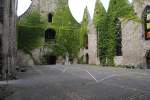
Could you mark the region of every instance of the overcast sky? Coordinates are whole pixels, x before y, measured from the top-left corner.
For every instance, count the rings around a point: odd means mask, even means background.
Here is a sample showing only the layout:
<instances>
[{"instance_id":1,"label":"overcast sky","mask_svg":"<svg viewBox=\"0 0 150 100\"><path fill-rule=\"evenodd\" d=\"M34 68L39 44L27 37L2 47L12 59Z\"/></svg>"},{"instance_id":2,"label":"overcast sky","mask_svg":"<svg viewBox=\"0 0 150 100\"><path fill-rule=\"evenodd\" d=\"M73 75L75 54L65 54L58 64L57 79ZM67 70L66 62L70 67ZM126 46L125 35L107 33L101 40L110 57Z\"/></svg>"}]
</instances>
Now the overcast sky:
<instances>
[{"instance_id":1,"label":"overcast sky","mask_svg":"<svg viewBox=\"0 0 150 100\"><path fill-rule=\"evenodd\" d=\"M69 6L72 13L72 14L77 21L80 22L82 21L83 13L84 13L84 9L87 5L90 14L91 16L92 17L93 17L95 5L96 0L69 0ZM29 7L31 3L31 0L18 0L18 16L22 15ZM110 0L101 0L101 1L103 4L106 10L108 9L109 1ZM133 0L129 0L130 2Z\"/></svg>"}]
</instances>

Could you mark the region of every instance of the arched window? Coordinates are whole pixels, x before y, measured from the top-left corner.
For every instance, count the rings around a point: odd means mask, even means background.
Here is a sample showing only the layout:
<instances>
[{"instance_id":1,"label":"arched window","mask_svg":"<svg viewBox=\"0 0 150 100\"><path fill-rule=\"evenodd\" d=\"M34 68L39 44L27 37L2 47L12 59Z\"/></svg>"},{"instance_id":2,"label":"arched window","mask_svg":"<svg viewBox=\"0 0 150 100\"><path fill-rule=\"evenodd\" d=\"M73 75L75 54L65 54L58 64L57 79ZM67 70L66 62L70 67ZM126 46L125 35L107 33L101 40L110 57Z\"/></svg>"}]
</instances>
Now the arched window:
<instances>
[{"instance_id":1,"label":"arched window","mask_svg":"<svg viewBox=\"0 0 150 100\"><path fill-rule=\"evenodd\" d=\"M116 28L115 26L116 32L116 56L122 56L122 36L121 27L121 23L119 19L117 18L116 17L115 22Z\"/></svg>"},{"instance_id":2,"label":"arched window","mask_svg":"<svg viewBox=\"0 0 150 100\"><path fill-rule=\"evenodd\" d=\"M150 6L147 6L144 11L144 18L145 32L145 38L146 40L150 39Z\"/></svg>"},{"instance_id":3,"label":"arched window","mask_svg":"<svg viewBox=\"0 0 150 100\"><path fill-rule=\"evenodd\" d=\"M86 33L85 38L85 49L88 49L88 35Z\"/></svg>"},{"instance_id":4,"label":"arched window","mask_svg":"<svg viewBox=\"0 0 150 100\"><path fill-rule=\"evenodd\" d=\"M48 15L48 22L52 22L52 18L53 16L50 12Z\"/></svg>"},{"instance_id":5,"label":"arched window","mask_svg":"<svg viewBox=\"0 0 150 100\"><path fill-rule=\"evenodd\" d=\"M148 51L146 55L146 58L147 68L150 69L150 51Z\"/></svg>"},{"instance_id":6,"label":"arched window","mask_svg":"<svg viewBox=\"0 0 150 100\"><path fill-rule=\"evenodd\" d=\"M3 19L4 11L4 0L0 0L0 23L3 23Z\"/></svg>"},{"instance_id":7,"label":"arched window","mask_svg":"<svg viewBox=\"0 0 150 100\"><path fill-rule=\"evenodd\" d=\"M45 32L45 42L55 43L56 35L56 31L53 29L47 29Z\"/></svg>"},{"instance_id":8,"label":"arched window","mask_svg":"<svg viewBox=\"0 0 150 100\"><path fill-rule=\"evenodd\" d=\"M3 63L2 50L2 36L0 34L0 76L2 73Z\"/></svg>"}]
</instances>

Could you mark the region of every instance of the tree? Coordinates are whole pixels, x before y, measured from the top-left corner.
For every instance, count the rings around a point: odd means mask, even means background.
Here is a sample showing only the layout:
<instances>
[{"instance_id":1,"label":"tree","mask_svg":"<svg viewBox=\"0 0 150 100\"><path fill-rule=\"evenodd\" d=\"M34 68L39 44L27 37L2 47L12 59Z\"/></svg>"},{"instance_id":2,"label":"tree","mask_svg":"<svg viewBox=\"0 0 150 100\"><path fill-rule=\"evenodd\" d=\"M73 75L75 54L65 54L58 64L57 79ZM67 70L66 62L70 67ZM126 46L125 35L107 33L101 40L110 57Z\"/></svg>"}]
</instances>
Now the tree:
<instances>
[{"instance_id":1,"label":"tree","mask_svg":"<svg viewBox=\"0 0 150 100\"><path fill-rule=\"evenodd\" d=\"M56 44L55 48L54 48L57 55L65 57L67 63L68 58L71 59L75 58L75 56L76 58L80 49L79 40L80 42L79 30L80 26L79 23L77 23L71 14L71 13L67 4L68 0L59 0L58 3L58 7L57 7L55 15L53 19L53 26L57 31L57 35Z\"/></svg>"}]
</instances>

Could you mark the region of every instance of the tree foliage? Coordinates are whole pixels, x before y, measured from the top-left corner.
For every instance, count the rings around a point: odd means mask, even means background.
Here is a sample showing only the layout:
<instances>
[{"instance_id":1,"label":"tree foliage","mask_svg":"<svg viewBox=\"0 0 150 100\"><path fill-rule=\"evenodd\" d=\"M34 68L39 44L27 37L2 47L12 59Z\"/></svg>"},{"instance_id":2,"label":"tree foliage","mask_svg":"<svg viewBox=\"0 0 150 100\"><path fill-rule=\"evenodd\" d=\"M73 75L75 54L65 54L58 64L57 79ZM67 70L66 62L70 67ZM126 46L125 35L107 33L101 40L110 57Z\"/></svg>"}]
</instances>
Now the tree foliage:
<instances>
[{"instance_id":1,"label":"tree foliage","mask_svg":"<svg viewBox=\"0 0 150 100\"><path fill-rule=\"evenodd\" d=\"M56 10L55 15L53 19L53 24L52 24L55 28L57 31L56 45L54 49L55 49L55 52L59 55L64 57L68 52L69 56L69 57L73 57L74 58L78 54L80 46L79 43L80 40L79 31L80 26L75 20L71 14L71 13L68 6L68 0L59 0L58 2L58 6Z\"/></svg>"},{"instance_id":2,"label":"tree foliage","mask_svg":"<svg viewBox=\"0 0 150 100\"><path fill-rule=\"evenodd\" d=\"M44 31L44 27L46 26L43 21L42 23L40 20L41 19L40 14L38 11L32 11L31 13L19 20L18 19L17 27L18 35L17 33L18 43L17 41L18 45L18 49L20 49L27 53L31 53L32 50L37 48L41 46L43 42L42 41Z\"/></svg>"}]
</instances>

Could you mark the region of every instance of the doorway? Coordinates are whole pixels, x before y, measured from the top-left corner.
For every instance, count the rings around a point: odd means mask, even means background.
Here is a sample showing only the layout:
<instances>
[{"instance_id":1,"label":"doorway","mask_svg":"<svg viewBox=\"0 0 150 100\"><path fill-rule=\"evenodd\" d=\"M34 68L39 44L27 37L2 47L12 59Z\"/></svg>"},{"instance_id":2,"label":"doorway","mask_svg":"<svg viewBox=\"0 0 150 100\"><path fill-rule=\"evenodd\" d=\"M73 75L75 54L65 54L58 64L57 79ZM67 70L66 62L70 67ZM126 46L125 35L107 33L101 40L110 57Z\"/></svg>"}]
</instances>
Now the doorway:
<instances>
[{"instance_id":1,"label":"doorway","mask_svg":"<svg viewBox=\"0 0 150 100\"><path fill-rule=\"evenodd\" d=\"M150 51L148 51L146 57L147 68L150 69Z\"/></svg>"},{"instance_id":2,"label":"doorway","mask_svg":"<svg viewBox=\"0 0 150 100\"><path fill-rule=\"evenodd\" d=\"M47 64L50 65L55 65L56 63L56 56L52 55L48 55L50 56L47 56Z\"/></svg>"},{"instance_id":3,"label":"doorway","mask_svg":"<svg viewBox=\"0 0 150 100\"><path fill-rule=\"evenodd\" d=\"M89 56L87 52L86 57L86 64L89 64Z\"/></svg>"}]
</instances>

